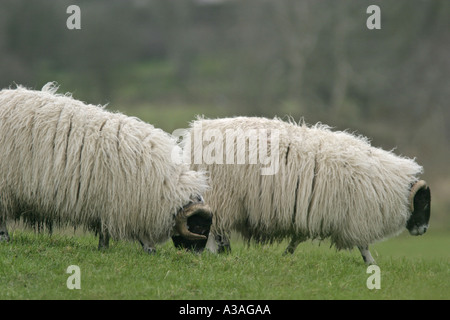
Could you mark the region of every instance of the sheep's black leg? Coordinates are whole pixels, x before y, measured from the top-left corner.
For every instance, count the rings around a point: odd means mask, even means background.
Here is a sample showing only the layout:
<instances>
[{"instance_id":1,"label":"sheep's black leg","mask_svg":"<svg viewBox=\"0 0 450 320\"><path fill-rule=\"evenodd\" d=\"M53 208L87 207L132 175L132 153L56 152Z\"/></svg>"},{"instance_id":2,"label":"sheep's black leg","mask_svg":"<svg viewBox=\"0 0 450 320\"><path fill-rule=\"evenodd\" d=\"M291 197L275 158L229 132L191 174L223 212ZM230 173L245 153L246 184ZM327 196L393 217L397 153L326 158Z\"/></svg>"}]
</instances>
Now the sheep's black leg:
<instances>
[{"instance_id":1,"label":"sheep's black leg","mask_svg":"<svg viewBox=\"0 0 450 320\"><path fill-rule=\"evenodd\" d=\"M109 247L109 242L110 236L108 230L107 231L106 229L99 232L99 241L98 248L99 250L108 249Z\"/></svg>"},{"instance_id":2,"label":"sheep's black leg","mask_svg":"<svg viewBox=\"0 0 450 320\"><path fill-rule=\"evenodd\" d=\"M2 219L4 218L0 218L0 241L9 241L10 239L7 229L6 222Z\"/></svg>"},{"instance_id":3,"label":"sheep's black leg","mask_svg":"<svg viewBox=\"0 0 450 320\"><path fill-rule=\"evenodd\" d=\"M52 221L47 221L46 224L48 230L48 234L51 236L53 233L53 225Z\"/></svg>"},{"instance_id":4,"label":"sheep's black leg","mask_svg":"<svg viewBox=\"0 0 450 320\"><path fill-rule=\"evenodd\" d=\"M299 244L307 239L308 238L302 235L294 235L292 239L284 252L284 255L289 254L293 254Z\"/></svg>"},{"instance_id":5,"label":"sheep's black leg","mask_svg":"<svg viewBox=\"0 0 450 320\"><path fill-rule=\"evenodd\" d=\"M218 246L218 253L229 253L231 252L231 248L230 244L229 239L227 236L217 235L215 237L216 242Z\"/></svg>"},{"instance_id":6,"label":"sheep's black leg","mask_svg":"<svg viewBox=\"0 0 450 320\"><path fill-rule=\"evenodd\" d=\"M359 251L360 250L362 257L364 261L367 265L376 265L376 263L369 250L368 245L366 246L358 246Z\"/></svg>"}]
</instances>

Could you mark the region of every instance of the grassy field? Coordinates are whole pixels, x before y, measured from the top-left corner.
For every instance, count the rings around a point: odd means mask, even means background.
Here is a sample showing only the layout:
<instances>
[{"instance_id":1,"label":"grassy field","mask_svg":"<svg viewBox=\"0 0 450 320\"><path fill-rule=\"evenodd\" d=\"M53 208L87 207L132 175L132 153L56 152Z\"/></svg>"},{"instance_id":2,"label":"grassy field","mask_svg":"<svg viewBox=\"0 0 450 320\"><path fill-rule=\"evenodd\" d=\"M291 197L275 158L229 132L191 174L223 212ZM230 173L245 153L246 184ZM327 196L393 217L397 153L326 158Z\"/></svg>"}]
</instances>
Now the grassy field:
<instances>
[{"instance_id":1,"label":"grassy field","mask_svg":"<svg viewBox=\"0 0 450 320\"><path fill-rule=\"evenodd\" d=\"M366 282L369 276L357 250L337 252L326 243L309 242L301 244L293 256L281 256L286 243L268 246L245 246L242 241L234 240L232 253L228 255L216 255L206 252L199 255L176 250L170 242L163 244L155 255L149 256L144 253L138 244L127 242L112 242L110 250L100 252L96 250L97 239L91 235L35 234L31 231L15 230L12 243L0 243L0 299L450 299L450 232L430 232L421 237L410 237L406 232L398 237L373 246L372 252L380 268L381 289L367 289ZM69 265L77 265L80 269L81 290L68 290L66 283L70 274L65 272Z\"/></svg>"}]
</instances>

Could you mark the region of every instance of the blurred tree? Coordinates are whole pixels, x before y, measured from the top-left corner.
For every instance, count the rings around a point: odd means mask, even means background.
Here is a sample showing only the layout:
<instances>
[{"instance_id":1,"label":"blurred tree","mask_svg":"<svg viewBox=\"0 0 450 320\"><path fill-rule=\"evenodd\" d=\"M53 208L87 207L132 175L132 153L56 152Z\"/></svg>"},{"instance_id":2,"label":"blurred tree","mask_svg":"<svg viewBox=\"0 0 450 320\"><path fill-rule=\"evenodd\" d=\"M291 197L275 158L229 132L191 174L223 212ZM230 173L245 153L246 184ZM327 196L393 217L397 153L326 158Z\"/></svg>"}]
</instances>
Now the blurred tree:
<instances>
[{"instance_id":1,"label":"blurred tree","mask_svg":"<svg viewBox=\"0 0 450 320\"><path fill-rule=\"evenodd\" d=\"M424 0L375 1L381 8L381 30L367 30L366 25L368 3L356 0L250 0L246 1L152 0L123 1L119 0L76 1L81 8L82 30L66 29L67 7L74 1L66 0L3 0L0 15L0 86L10 86L15 82L38 88L51 79L59 81L64 90L73 91L80 99L102 103L119 101L132 104L186 105L209 106L204 112L248 115L281 116L288 114L297 119L303 116L308 123L322 121L343 129L350 127L374 138L374 144L387 148L402 146L400 152L406 155L422 155L422 163L431 169L431 175L439 176L442 170L446 170L450 153L450 61L449 57L450 1Z\"/></svg>"}]
</instances>

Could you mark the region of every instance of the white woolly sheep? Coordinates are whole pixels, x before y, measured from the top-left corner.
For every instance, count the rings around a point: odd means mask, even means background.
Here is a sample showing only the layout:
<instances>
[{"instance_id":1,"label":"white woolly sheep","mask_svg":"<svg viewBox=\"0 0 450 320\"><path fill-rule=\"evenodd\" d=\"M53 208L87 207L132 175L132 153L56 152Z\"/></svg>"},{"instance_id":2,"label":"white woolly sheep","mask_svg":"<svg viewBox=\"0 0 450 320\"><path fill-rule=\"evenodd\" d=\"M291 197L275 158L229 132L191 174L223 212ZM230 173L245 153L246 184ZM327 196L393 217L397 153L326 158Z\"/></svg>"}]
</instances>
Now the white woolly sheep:
<instances>
[{"instance_id":1,"label":"white woolly sheep","mask_svg":"<svg viewBox=\"0 0 450 320\"><path fill-rule=\"evenodd\" d=\"M190 170L188 164L176 164L170 160L171 151L177 142L172 136L136 118L106 111L103 107L88 105L74 99L69 95L56 94L57 86L49 82L40 92L21 88L0 90L0 240L9 240L6 224L8 219L24 219L55 224L59 226L79 226L100 232L99 247L108 246L109 237L120 239L138 240L146 252L153 252L156 244L161 242L176 234L194 241L204 241L206 236L188 231L187 219L192 216L198 216L211 221L211 212L201 199L201 195L207 188L207 181L204 173Z\"/></svg>"},{"instance_id":2,"label":"white woolly sheep","mask_svg":"<svg viewBox=\"0 0 450 320\"><path fill-rule=\"evenodd\" d=\"M287 238L293 239L286 250L292 254L299 243L307 239L330 239L337 249L350 249L357 246L367 264L375 263L368 249L369 244L398 234L406 226L412 234L422 234L427 230L430 213L430 191L423 180L419 181L418 177L423 168L414 161L371 146L367 138L344 132L333 132L325 125L308 126L304 124L288 123L276 118L272 120L263 118L237 117L211 120L201 118L191 123L190 129L183 139L185 156L191 161L191 169L209 171L211 188L204 196L214 214L211 231L219 245L219 251L229 249L229 236L232 231L238 231L247 239L260 242L281 240ZM259 160L255 162L255 155L259 155Z\"/></svg>"}]
</instances>

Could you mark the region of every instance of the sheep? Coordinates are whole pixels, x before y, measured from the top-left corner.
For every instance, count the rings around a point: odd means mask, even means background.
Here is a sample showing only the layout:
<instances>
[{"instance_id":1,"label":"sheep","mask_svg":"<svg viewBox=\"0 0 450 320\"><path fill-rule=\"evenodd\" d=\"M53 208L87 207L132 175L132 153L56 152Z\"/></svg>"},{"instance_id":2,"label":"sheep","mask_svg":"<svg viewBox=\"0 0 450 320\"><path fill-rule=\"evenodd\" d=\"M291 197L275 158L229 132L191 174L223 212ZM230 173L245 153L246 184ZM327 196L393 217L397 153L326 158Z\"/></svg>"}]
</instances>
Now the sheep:
<instances>
[{"instance_id":1,"label":"sheep","mask_svg":"<svg viewBox=\"0 0 450 320\"><path fill-rule=\"evenodd\" d=\"M62 95L56 93L58 88L55 83L47 83L40 92L20 87L0 91L0 240L10 240L6 224L7 220L25 219L62 227L71 226L99 232L99 248L108 246L109 238L139 241L146 252L153 253L156 245L168 239L173 235L179 235L192 241L205 241L210 224L199 235L188 230L187 220L195 215L203 221L211 221L211 211L201 197L208 187L206 173L189 170L189 164L170 162L170 151L177 142L171 135L136 118L107 111L104 107L87 104L72 98L70 94Z\"/></svg>"},{"instance_id":2,"label":"sheep","mask_svg":"<svg viewBox=\"0 0 450 320\"><path fill-rule=\"evenodd\" d=\"M238 231L245 239L260 242L271 242L291 238L285 253L293 253L299 243L308 239L329 239L338 250L358 247L366 264L376 264L368 248L369 244L397 235L405 227L414 235L424 234L427 229L430 215L430 190L424 181L417 178L424 170L415 161L372 146L367 138L344 131L332 131L330 127L320 123L312 126L291 121L286 122L278 118L270 119L254 117L236 117L220 119L198 119L192 122L187 132L177 133L182 139L181 146L184 150L184 158L191 163L191 169L208 171L212 187L204 195L214 214L211 230L220 251L229 251L229 236L232 231Z\"/></svg>"}]
</instances>

